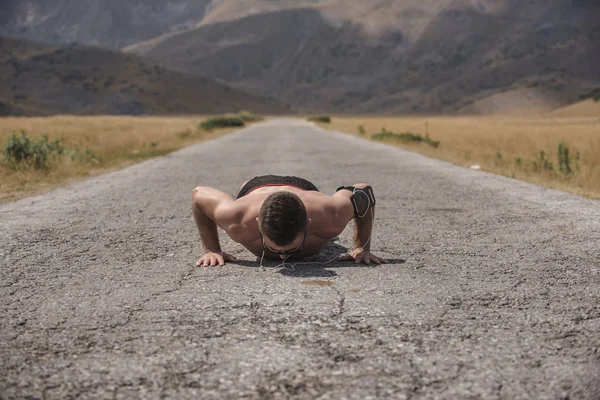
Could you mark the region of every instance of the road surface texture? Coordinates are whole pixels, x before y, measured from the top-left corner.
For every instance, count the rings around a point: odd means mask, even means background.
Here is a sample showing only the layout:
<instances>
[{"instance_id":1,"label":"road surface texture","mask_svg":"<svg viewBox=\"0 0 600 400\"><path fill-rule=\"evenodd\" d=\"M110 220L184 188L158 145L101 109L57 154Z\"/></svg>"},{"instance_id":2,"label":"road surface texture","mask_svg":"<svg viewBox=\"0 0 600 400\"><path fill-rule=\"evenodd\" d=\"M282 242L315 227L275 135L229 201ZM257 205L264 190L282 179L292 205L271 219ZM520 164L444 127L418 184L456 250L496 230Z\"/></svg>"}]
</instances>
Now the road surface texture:
<instances>
[{"instance_id":1,"label":"road surface texture","mask_svg":"<svg viewBox=\"0 0 600 400\"><path fill-rule=\"evenodd\" d=\"M327 132L305 122L284 119L267 122L133 167L0 207L0 399L140 398L209 399L227 398L374 399L600 399L600 202L453 165L341 133ZM378 199L372 252L392 261L384 266L357 266L350 262L332 262L283 268L273 261L260 269L255 257L222 234L222 247L242 260L222 267L194 268L202 252L191 212L191 190L198 185L214 186L233 194L243 180L265 173L298 175L312 181L329 195L340 185L365 182L372 184ZM351 245L351 225L313 261L327 261Z\"/></svg>"}]
</instances>

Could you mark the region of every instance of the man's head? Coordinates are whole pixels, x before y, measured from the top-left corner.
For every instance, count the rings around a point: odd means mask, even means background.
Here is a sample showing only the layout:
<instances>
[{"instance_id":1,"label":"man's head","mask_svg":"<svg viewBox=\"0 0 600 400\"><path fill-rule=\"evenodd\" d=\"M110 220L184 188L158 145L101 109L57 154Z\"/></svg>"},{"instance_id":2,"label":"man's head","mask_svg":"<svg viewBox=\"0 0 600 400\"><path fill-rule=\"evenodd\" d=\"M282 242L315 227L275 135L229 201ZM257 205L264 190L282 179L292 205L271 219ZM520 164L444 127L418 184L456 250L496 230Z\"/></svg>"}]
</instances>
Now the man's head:
<instances>
[{"instance_id":1,"label":"man's head","mask_svg":"<svg viewBox=\"0 0 600 400\"><path fill-rule=\"evenodd\" d=\"M297 241L300 236L304 235L308 222L306 209L301 199L296 195L290 192L284 191L273 193L267 197L262 206L259 215L258 221L260 230L262 234L277 246L286 246Z\"/></svg>"}]
</instances>

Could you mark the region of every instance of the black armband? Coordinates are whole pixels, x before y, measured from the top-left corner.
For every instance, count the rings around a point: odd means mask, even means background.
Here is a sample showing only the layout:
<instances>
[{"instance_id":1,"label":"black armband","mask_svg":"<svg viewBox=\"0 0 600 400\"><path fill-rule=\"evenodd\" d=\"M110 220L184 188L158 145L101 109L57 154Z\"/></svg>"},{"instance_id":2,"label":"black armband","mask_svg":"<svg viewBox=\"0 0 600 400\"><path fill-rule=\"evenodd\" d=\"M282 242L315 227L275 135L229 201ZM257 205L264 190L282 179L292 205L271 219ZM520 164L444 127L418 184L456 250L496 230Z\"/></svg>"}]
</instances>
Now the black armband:
<instances>
[{"instance_id":1,"label":"black armband","mask_svg":"<svg viewBox=\"0 0 600 400\"><path fill-rule=\"evenodd\" d=\"M376 202L374 194L371 186L367 186L364 188L357 188L353 186L340 186L336 191L344 190L348 190L354 192L350 198L354 211L354 217L362 218L368 211L370 209L375 206Z\"/></svg>"}]
</instances>

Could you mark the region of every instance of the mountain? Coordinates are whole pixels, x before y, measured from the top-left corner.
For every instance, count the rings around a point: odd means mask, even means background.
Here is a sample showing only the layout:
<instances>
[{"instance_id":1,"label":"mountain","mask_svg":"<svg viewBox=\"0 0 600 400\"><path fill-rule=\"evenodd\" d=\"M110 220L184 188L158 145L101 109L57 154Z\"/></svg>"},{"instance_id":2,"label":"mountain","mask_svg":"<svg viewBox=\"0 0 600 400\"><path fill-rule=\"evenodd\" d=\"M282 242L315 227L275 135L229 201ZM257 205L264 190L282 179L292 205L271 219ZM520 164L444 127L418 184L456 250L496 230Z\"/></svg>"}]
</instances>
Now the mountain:
<instances>
[{"instance_id":1,"label":"mountain","mask_svg":"<svg viewBox=\"0 0 600 400\"><path fill-rule=\"evenodd\" d=\"M179 68L224 81L244 90L291 104L309 111L367 113L436 113L441 112L478 113L550 110L575 102L600 86L600 3L596 0L214 0L210 1L160 0L145 2L138 0L106 0L107 10L95 10L90 4L99 4L99 0L54 0L51 4L89 4L85 14L79 6L57 14L64 22L55 29L57 40L97 41L103 45L120 43L125 51L145 57L167 67ZM28 5L32 11L19 20L14 12L5 13L6 25L13 34L21 26L21 35L40 37L37 26L53 31L51 6L41 7L43 0L12 0L8 3ZM120 15L124 21L116 25L96 23L112 9L115 21ZM86 36L79 20L90 17L88 30L95 33ZM161 25L149 16L162 13ZM104 26L114 27L115 32L107 32ZM184 13L166 12L185 9ZM111 34L119 39L110 41ZM145 29L131 29L135 25Z\"/></svg>"},{"instance_id":2,"label":"mountain","mask_svg":"<svg viewBox=\"0 0 600 400\"><path fill-rule=\"evenodd\" d=\"M194 26L204 18L206 12L210 10L211 0L51 0L3 0L0 4L0 34L56 44L69 44L73 42L115 49L165 34Z\"/></svg>"},{"instance_id":3,"label":"mountain","mask_svg":"<svg viewBox=\"0 0 600 400\"><path fill-rule=\"evenodd\" d=\"M240 19L244 17L276 11L304 8L317 9L334 24L350 21L357 23L368 33L377 34L394 28L397 23L402 24L405 35L411 36L409 32L422 30L431 15L449 4L452 0L373 0L369 1L351 0L143 0L3 0L0 4L0 34L51 43L68 44L75 42L103 47L120 48L142 41L203 25Z\"/></svg>"},{"instance_id":4,"label":"mountain","mask_svg":"<svg viewBox=\"0 0 600 400\"><path fill-rule=\"evenodd\" d=\"M600 97L595 100L590 98L552 111L550 115L557 117L568 118L596 118L600 117Z\"/></svg>"},{"instance_id":5,"label":"mountain","mask_svg":"<svg viewBox=\"0 0 600 400\"><path fill-rule=\"evenodd\" d=\"M81 114L207 114L247 110L263 114L281 113L289 110L274 102L256 97L190 72L170 70L136 56L98 48L78 45L60 46L43 44L10 38L0 37L0 98L0 115L43 115L60 113Z\"/></svg>"},{"instance_id":6,"label":"mountain","mask_svg":"<svg viewBox=\"0 0 600 400\"><path fill-rule=\"evenodd\" d=\"M176 34L131 46L127 50L164 64L187 69L232 83L251 91L312 110L352 112L483 112L542 111L571 103L600 85L600 5L594 0L461 0L430 2L388 1L368 3L328 1L313 7L289 8L273 11L257 12L237 20L220 17L224 22L204 22L194 28ZM235 9L235 4L226 0L211 12L218 16L222 8Z\"/></svg>"}]
</instances>

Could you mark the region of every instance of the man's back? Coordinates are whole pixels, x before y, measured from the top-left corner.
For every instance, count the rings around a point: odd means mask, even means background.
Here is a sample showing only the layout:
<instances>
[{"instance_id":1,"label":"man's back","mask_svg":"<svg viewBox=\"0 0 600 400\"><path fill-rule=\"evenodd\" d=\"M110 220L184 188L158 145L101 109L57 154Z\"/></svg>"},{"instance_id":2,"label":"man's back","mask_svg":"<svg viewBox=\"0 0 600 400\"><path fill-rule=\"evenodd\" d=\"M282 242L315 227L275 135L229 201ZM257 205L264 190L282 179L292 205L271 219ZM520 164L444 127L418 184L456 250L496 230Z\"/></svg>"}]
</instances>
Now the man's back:
<instances>
[{"instance_id":1,"label":"man's back","mask_svg":"<svg viewBox=\"0 0 600 400\"><path fill-rule=\"evenodd\" d=\"M198 260L197 265L209 266L222 265L227 261L237 261L234 257L222 251L218 239L217 226L221 228L235 241L241 244L256 256L272 259L300 258L316 254L326 245L329 240L342 232L349 221L355 218L355 247L344 259L368 263L372 261L379 264L386 261L371 254L369 250L371 229L374 216L374 211L368 196L364 193L363 188L370 188L366 183L343 188L348 190L337 191L332 197L321 193L312 183L300 178L269 175L255 178L241 186L237 200L220 190L203 186L196 187L193 191L192 208L206 254ZM361 216L356 213L356 202L350 199L356 197L356 192L366 195L357 197L371 213L364 212ZM281 203L275 200L287 198L288 203Z\"/></svg>"},{"instance_id":2,"label":"man's back","mask_svg":"<svg viewBox=\"0 0 600 400\"><path fill-rule=\"evenodd\" d=\"M233 240L241 244L257 256L261 256L263 249L259 229L258 220L260 209L266 198L273 193L286 191L296 194L305 205L309 223L307 227L306 238L303 251L293 255L296 257L303 257L316 254L326 245L329 240L339 234L347 224L336 221L333 207L329 206L332 197L316 191L307 191L287 186L261 187L234 201L235 205L231 208L231 213L239 213L240 224L232 227L231 231L225 230ZM264 257L273 258L277 256L267 250Z\"/></svg>"}]
</instances>

